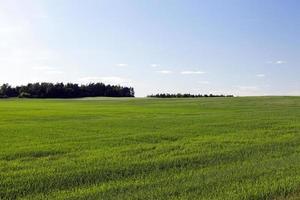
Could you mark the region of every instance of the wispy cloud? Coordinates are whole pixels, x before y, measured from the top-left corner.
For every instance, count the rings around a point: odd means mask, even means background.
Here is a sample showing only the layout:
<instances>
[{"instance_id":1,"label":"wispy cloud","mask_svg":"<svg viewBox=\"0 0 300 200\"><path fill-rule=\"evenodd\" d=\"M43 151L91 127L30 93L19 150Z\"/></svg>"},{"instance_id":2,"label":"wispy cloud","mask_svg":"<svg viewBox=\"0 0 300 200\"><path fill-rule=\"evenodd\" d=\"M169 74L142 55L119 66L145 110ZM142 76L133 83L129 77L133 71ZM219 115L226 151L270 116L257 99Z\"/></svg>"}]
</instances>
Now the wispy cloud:
<instances>
[{"instance_id":1,"label":"wispy cloud","mask_svg":"<svg viewBox=\"0 0 300 200\"><path fill-rule=\"evenodd\" d=\"M34 70L38 70L43 71L50 70L54 70L54 68L49 66L36 66L31 68Z\"/></svg>"},{"instance_id":2,"label":"wispy cloud","mask_svg":"<svg viewBox=\"0 0 300 200\"><path fill-rule=\"evenodd\" d=\"M33 18L42 19L48 19L49 17L50 16L44 13L39 13L41 14L36 14L32 16Z\"/></svg>"},{"instance_id":3,"label":"wispy cloud","mask_svg":"<svg viewBox=\"0 0 300 200\"><path fill-rule=\"evenodd\" d=\"M84 77L77 79L81 82L85 82L83 83L92 82L96 82L101 81L102 77L94 77L90 76L88 77Z\"/></svg>"},{"instance_id":4,"label":"wispy cloud","mask_svg":"<svg viewBox=\"0 0 300 200\"><path fill-rule=\"evenodd\" d=\"M185 75L198 74L205 74L205 72L201 71L182 71L181 74Z\"/></svg>"},{"instance_id":5,"label":"wispy cloud","mask_svg":"<svg viewBox=\"0 0 300 200\"><path fill-rule=\"evenodd\" d=\"M263 78L265 77L265 74L256 74L256 77Z\"/></svg>"},{"instance_id":6,"label":"wispy cloud","mask_svg":"<svg viewBox=\"0 0 300 200\"><path fill-rule=\"evenodd\" d=\"M207 85L211 83L208 81L199 81L198 83L205 85Z\"/></svg>"},{"instance_id":7,"label":"wispy cloud","mask_svg":"<svg viewBox=\"0 0 300 200\"><path fill-rule=\"evenodd\" d=\"M274 63L276 64L286 64L288 62L285 61L279 60Z\"/></svg>"},{"instance_id":8,"label":"wispy cloud","mask_svg":"<svg viewBox=\"0 0 300 200\"><path fill-rule=\"evenodd\" d=\"M54 75L63 74L64 72L53 67L45 65L46 66L36 66L31 68L34 70L35 70L51 75L49 74Z\"/></svg>"},{"instance_id":9,"label":"wispy cloud","mask_svg":"<svg viewBox=\"0 0 300 200\"><path fill-rule=\"evenodd\" d=\"M79 79L79 82L82 83L100 82L102 82L106 84L119 85L132 85L133 83L134 82L130 79L120 77L116 76L110 76L100 77L94 76L92 77L83 77Z\"/></svg>"},{"instance_id":10,"label":"wispy cloud","mask_svg":"<svg viewBox=\"0 0 300 200\"><path fill-rule=\"evenodd\" d=\"M280 65L285 64L288 62L283 60L282 60L279 60L275 61L268 61L265 63L269 64L273 64Z\"/></svg>"},{"instance_id":11,"label":"wispy cloud","mask_svg":"<svg viewBox=\"0 0 300 200\"><path fill-rule=\"evenodd\" d=\"M63 74L64 72L60 70L49 70L45 72L48 74L56 75L60 74Z\"/></svg>"},{"instance_id":12,"label":"wispy cloud","mask_svg":"<svg viewBox=\"0 0 300 200\"><path fill-rule=\"evenodd\" d=\"M259 88L256 86L235 86L239 89L245 91L257 91Z\"/></svg>"},{"instance_id":13,"label":"wispy cloud","mask_svg":"<svg viewBox=\"0 0 300 200\"><path fill-rule=\"evenodd\" d=\"M120 64L116 64L116 66L121 67L127 67L129 65L124 63L118 63Z\"/></svg>"},{"instance_id":14,"label":"wispy cloud","mask_svg":"<svg viewBox=\"0 0 300 200\"><path fill-rule=\"evenodd\" d=\"M161 65L157 64L150 64L150 66L156 68L154 67L159 67Z\"/></svg>"},{"instance_id":15,"label":"wispy cloud","mask_svg":"<svg viewBox=\"0 0 300 200\"><path fill-rule=\"evenodd\" d=\"M160 70L158 71L157 72L157 73L166 74L171 74L173 72L169 70Z\"/></svg>"},{"instance_id":16,"label":"wispy cloud","mask_svg":"<svg viewBox=\"0 0 300 200\"><path fill-rule=\"evenodd\" d=\"M24 27L22 26L4 26L6 27L1 27L0 30L0 34L15 34L19 32L24 30Z\"/></svg>"}]
</instances>

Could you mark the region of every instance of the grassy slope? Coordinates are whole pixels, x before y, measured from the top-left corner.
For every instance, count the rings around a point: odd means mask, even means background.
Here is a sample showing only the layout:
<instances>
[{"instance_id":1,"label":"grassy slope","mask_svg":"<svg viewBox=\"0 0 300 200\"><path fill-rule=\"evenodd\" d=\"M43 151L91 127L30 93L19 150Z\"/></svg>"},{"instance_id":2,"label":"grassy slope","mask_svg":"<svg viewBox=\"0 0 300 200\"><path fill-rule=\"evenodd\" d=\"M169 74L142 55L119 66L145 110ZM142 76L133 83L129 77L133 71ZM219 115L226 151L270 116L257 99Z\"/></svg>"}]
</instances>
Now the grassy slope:
<instances>
[{"instance_id":1,"label":"grassy slope","mask_svg":"<svg viewBox=\"0 0 300 200\"><path fill-rule=\"evenodd\" d=\"M300 97L253 97L247 98L169 99L138 99L85 101L79 100L0 100L0 199L13 199L17 198L32 199L201 199L260 199L281 197L300 189Z\"/></svg>"}]
</instances>

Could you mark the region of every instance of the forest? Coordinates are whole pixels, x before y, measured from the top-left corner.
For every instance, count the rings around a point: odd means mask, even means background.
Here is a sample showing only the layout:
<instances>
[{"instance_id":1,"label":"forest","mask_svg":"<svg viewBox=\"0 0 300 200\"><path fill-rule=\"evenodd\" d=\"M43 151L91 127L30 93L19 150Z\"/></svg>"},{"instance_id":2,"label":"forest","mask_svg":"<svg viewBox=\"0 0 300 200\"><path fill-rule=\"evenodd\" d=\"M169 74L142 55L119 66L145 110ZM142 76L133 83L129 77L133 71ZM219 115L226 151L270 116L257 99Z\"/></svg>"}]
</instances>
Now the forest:
<instances>
[{"instance_id":1,"label":"forest","mask_svg":"<svg viewBox=\"0 0 300 200\"><path fill-rule=\"evenodd\" d=\"M106 85L103 83L91 83L86 85L82 84L82 85L71 83L63 84L65 83L55 83L57 84L43 82L45 83L31 83L24 85L14 87L8 84L3 84L0 88L0 98L18 97L21 98L69 98L92 97L98 97L102 96L107 97L134 97L135 93L133 87L125 87L117 85Z\"/></svg>"}]
</instances>

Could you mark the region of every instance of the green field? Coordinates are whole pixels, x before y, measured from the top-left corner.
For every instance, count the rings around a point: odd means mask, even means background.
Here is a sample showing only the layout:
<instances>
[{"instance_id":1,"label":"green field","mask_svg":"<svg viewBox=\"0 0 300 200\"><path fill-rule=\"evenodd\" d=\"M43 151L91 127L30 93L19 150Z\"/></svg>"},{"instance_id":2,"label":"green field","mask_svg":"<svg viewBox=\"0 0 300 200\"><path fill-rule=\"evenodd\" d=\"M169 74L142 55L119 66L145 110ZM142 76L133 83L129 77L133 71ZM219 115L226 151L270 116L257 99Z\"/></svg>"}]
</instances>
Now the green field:
<instances>
[{"instance_id":1,"label":"green field","mask_svg":"<svg viewBox=\"0 0 300 200\"><path fill-rule=\"evenodd\" d=\"M243 97L239 98L162 99L100 99L62 100L23 100L13 99L0 101L0 199L127 199L273 199L296 198L300 192L300 97Z\"/></svg>"}]
</instances>

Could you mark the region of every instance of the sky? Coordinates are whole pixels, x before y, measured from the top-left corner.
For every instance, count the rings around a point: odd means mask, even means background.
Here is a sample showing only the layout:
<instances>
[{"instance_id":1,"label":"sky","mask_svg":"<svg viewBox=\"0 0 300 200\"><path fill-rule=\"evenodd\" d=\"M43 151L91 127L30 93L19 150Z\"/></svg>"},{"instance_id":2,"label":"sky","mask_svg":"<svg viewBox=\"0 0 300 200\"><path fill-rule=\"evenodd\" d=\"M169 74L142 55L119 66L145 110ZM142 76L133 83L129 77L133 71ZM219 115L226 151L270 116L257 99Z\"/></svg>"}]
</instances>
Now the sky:
<instances>
[{"instance_id":1,"label":"sky","mask_svg":"<svg viewBox=\"0 0 300 200\"><path fill-rule=\"evenodd\" d=\"M70 82L82 84L93 82L101 82L135 87L136 96L143 96L156 93L185 93L202 94L206 93L223 94L232 94L240 96L267 95L300 95L300 0L148 0L0 0L0 83L8 83L12 85L26 84L30 82Z\"/></svg>"}]
</instances>

